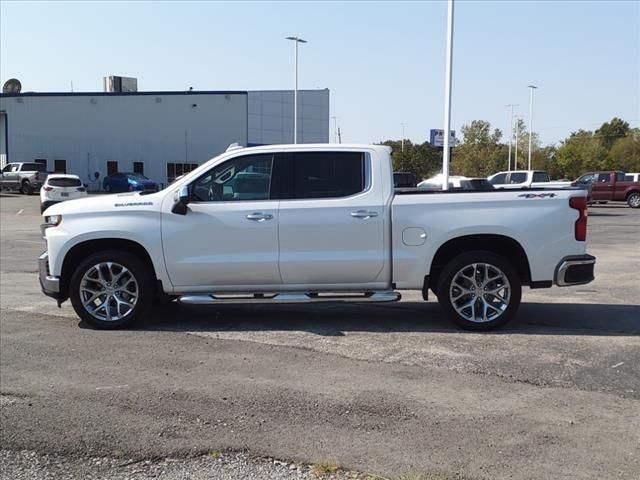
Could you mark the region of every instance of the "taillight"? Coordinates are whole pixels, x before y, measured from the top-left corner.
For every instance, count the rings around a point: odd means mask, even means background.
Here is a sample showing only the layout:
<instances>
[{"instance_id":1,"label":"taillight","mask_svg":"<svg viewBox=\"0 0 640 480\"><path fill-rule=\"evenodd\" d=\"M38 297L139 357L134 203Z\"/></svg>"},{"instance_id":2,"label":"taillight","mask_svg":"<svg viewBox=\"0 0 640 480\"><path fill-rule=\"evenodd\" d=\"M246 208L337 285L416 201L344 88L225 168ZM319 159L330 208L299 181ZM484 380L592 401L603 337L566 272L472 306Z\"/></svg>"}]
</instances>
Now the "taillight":
<instances>
[{"instance_id":1,"label":"taillight","mask_svg":"<svg viewBox=\"0 0 640 480\"><path fill-rule=\"evenodd\" d=\"M86 191L85 187L77 187L77 191L81 192L85 192Z\"/></svg>"},{"instance_id":2,"label":"taillight","mask_svg":"<svg viewBox=\"0 0 640 480\"><path fill-rule=\"evenodd\" d=\"M579 241L586 241L587 227L587 202L585 197L572 197L569 201L570 207L579 211L579 216L575 223L575 239Z\"/></svg>"},{"instance_id":3,"label":"taillight","mask_svg":"<svg viewBox=\"0 0 640 480\"><path fill-rule=\"evenodd\" d=\"M53 187L49 186L45 186L44 185L43 190L48 191L52 191L53 189Z\"/></svg>"}]
</instances>

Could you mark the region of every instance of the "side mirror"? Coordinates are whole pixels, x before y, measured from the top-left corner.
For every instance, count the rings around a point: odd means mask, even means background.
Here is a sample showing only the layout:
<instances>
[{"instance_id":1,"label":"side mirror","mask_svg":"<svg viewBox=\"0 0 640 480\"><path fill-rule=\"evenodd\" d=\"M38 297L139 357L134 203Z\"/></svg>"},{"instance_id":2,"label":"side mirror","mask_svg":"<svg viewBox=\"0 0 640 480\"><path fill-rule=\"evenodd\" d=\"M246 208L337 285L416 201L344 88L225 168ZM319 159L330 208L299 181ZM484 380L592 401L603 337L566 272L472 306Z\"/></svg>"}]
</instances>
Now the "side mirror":
<instances>
[{"instance_id":1,"label":"side mirror","mask_svg":"<svg viewBox=\"0 0 640 480\"><path fill-rule=\"evenodd\" d=\"M183 215L186 215L187 211L187 206L190 200L189 186L183 185L176 193L174 199L174 204L172 208L172 213Z\"/></svg>"}]
</instances>

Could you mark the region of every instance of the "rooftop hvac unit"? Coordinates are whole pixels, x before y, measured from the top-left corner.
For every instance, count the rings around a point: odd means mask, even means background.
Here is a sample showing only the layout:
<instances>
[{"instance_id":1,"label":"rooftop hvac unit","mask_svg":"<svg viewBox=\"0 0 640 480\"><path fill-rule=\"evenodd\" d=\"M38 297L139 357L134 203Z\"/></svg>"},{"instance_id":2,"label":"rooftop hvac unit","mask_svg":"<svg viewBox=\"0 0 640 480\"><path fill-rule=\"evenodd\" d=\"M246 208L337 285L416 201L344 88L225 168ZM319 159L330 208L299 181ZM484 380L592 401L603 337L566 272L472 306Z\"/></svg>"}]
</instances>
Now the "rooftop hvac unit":
<instances>
[{"instance_id":1,"label":"rooftop hvac unit","mask_svg":"<svg viewBox=\"0 0 640 480\"><path fill-rule=\"evenodd\" d=\"M104 92L138 92L137 83L137 78L130 77L114 76L110 76L106 77L103 77L103 86Z\"/></svg>"}]
</instances>

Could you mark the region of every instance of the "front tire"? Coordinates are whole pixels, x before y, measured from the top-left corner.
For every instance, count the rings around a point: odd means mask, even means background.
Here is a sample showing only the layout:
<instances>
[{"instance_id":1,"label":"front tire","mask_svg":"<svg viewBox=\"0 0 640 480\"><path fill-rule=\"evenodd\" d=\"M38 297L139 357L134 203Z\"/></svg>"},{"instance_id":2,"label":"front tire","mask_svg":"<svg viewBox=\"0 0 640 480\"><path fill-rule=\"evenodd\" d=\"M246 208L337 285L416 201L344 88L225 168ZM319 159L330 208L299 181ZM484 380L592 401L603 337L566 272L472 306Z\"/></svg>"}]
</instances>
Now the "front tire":
<instances>
[{"instance_id":1,"label":"front tire","mask_svg":"<svg viewBox=\"0 0 640 480\"><path fill-rule=\"evenodd\" d=\"M627 198L627 203L629 207L634 208L640 208L640 192L632 192Z\"/></svg>"},{"instance_id":2,"label":"front tire","mask_svg":"<svg viewBox=\"0 0 640 480\"><path fill-rule=\"evenodd\" d=\"M90 255L77 267L72 275L69 287L69 295L74 309L78 316L94 327L100 329L113 329L124 328L143 318L149 313L154 301L154 283L150 268L135 256L125 251L111 250Z\"/></svg>"},{"instance_id":3,"label":"front tire","mask_svg":"<svg viewBox=\"0 0 640 480\"><path fill-rule=\"evenodd\" d=\"M49 201L41 203L40 210L42 215L43 214L45 210L55 203L56 202L52 202Z\"/></svg>"},{"instance_id":4,"label":"front tire","mask_svg":"<svg viewBox=\"0 0 640 480\"><path fill-rule=\"evenodd\" d=\"M491 252L483 251L474 251L458 255L446 266L438 280L437 292L438 300L448 317L455 323L465 329L477 331L492 330L509 322L521 303L521 279L507 259Z\"/></svg>"}]
</instances>

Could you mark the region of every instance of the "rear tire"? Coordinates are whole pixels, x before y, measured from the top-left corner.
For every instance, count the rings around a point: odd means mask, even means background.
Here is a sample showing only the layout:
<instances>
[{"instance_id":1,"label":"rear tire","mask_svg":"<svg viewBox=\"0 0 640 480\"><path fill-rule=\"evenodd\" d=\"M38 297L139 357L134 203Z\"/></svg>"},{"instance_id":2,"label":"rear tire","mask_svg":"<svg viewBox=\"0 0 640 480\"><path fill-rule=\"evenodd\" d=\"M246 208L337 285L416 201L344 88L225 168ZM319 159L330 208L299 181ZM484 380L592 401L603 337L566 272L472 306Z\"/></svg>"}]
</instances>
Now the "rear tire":
<instances>
[{"instance_id":1,"label":"rear tire","mask_svg":"<svg viewBox=\"0 0 640 480\"><path fill-rule=\"evenodd\" d=\"M33 192L33 188L28 180L24 180L21 185L20 192L25 195L31 195Z\"/></svg>"},{"instance_id":2,"label":"rear tire","mask_svg":"<svg viewBox=\"0 0 640 480\"><path fill-rule=\"evenodd\" d=\"M640 192L632 192L627 198L627 203L629 207L634 208L640 208Z\"/></svg>"},{"instance_id":3,"label":"rear tire","mask_svg":"<svg viewBox=\"0 0 640 480\"><path fill-rule=\"evenodd\" d=\"M148 314L154 302L154 280L150 267L130 253L118 250L109 250L90 255L76 268L71 277L69 288L69 295L74 309L79 317L94 327L100 329L117 329L126 327L143 318Z\"/></svg>"},{"instance_id":4,"label":"rear tire","mask_svg":"<svg viewBox=\"0 0 640 480\"><path fill-rule=\"evenodd\" d=\"M503 325L510 321L520 305L521 297L521 279L507 259L488 251L473 251L456 256L445 268L438 279L437 292L438 300L448 317L456 324L467 330L482 331L491 330Z\"/></svg>"}]
</instances>

